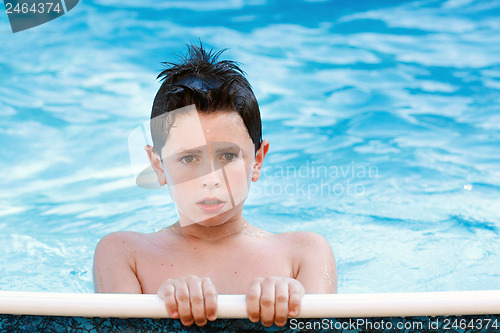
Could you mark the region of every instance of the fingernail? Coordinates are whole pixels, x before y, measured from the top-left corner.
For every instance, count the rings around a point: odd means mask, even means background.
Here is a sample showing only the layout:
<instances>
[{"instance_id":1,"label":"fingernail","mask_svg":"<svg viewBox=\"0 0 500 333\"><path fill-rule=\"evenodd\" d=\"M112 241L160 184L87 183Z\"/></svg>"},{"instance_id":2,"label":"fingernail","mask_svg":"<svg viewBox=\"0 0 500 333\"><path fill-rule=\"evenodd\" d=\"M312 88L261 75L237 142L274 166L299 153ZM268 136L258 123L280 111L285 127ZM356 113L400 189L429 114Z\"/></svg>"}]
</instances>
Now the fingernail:
<instances>
[{"instance_id":1,"label":"fingernail","mask_svg":"<svg viewBox=\"0 0 500 333\"><path fill-rule=\"evenodd\" d=\"M217 320L216 319L216 315L211 315L207 318L211 321Z\"/></svg>"},{"instance_id":2,"label":"fingernail","mask_svg":"<svg viewBox=\"0 0 500 333\"><path fill-rule=\"evenodd\" d=\"M178 312L173 312L172 315L173 318L177 318L179 316Z\"/></svg>"},{"instance_id":3,"label":"fingernail","mask_svg":"<svg viewBox=\"0 0 500 333\"><path fill-rule=\"evenodd\" d=\"M295 316L296 314L296 312L294 311L290 311L289 314L289 316Z\"/></svg>"}]
</instances>

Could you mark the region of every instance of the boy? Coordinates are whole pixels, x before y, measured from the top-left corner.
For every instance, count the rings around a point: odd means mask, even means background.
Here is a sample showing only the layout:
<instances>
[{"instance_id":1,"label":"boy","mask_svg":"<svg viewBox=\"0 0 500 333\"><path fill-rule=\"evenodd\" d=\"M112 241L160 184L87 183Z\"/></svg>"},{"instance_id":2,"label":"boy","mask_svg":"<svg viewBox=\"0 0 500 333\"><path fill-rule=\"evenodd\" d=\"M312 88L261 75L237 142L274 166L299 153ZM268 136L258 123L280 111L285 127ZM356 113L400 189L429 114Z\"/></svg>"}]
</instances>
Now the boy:
<instances>
[{"instance_id":1,"label":"boy","mask_svg":"<svg viewBox=\"0 0 500 333\"><path fill-rule=\"evenodd\" d=\"M243 204L251 182L259 179L264 160L269 148L269 142L261 139L261 123L259 107L249 84L236 64L230 61L216 61L222 51L215 53L191 45L187 56L181 64L172 64L158 76L163 82L154 100L151 117L151 130L154 147L145 146L151 165L151 173L143 172L137 179L138 185L151 186L151 174L157 186L167 185L178 210L179 220L173 225L154 233L118 232L104 237L97 246L94 259L94 283L96 292L121 293L157 293L164 301L171 318L179 318L186 327L195 323L200 326L216 319L217 294L245 294L249 319L254 322L261 321L264 326L285 325L288 317L299 315L303 293L336 293L336 270L334 257L327 241L318 234L307 232L273 234L249 224L242 215Z\"/></svg>"}]
</instances>

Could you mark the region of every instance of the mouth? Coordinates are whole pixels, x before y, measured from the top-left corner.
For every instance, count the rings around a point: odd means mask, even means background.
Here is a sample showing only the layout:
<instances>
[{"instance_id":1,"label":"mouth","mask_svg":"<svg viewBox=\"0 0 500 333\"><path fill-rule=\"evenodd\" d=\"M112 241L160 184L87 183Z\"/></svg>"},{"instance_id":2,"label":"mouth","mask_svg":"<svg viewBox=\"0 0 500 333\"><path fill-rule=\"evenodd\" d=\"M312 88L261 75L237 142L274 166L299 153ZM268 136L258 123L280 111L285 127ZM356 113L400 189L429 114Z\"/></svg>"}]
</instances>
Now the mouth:
<instances>
[{"instance_id":1,"label":"mouth","mask_svg":"<svg viewBox=\"0 0 500 333\"><path fill-rule=\"evenodd\" d=\"M225 205L225 202L216 198L205 198L205 199L197 203L198 206L203 212L208 213L216 213L222 210Z\"/></svg>"},{"instance_id":2,"label":"mouth","mask_svg":"<svg viewBox=\"0 0 500 333\"><path fill-rule=\"evenodd\" d=\"M200 204L208 206L217 205L225 202L218 199L205 199L197 203Z\"/></svg>"}]
</instances>

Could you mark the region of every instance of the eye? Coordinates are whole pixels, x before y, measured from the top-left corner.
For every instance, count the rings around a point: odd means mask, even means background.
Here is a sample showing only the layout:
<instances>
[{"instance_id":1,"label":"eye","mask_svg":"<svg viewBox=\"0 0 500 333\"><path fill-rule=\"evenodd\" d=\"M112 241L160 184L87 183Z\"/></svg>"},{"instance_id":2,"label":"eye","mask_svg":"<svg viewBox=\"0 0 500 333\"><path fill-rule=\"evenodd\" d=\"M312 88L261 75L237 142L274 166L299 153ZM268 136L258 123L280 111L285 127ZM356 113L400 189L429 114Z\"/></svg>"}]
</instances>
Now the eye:
<instances>
[{"instance_id":1,"label":"eye","mask_svg":"<svg viewBox=\"0 0 500 333\"><path fill-rule=\"evenodd\" d=\"M226 153L222 154L223 159L228 162L230 162L237 158L237 155L233 153Z\"/></svg>"},{"instance_id":2,"label":"eye","mask_svg":"<svg viewBox=\"0 0 500 333\"><path fill-rule=\"evenodd\" d=\"M192 155L187 155L189 156L185 156L180 159L181 162L185 164L190 164L194 162L196 157Z\"/></svg>"}]
</instances>

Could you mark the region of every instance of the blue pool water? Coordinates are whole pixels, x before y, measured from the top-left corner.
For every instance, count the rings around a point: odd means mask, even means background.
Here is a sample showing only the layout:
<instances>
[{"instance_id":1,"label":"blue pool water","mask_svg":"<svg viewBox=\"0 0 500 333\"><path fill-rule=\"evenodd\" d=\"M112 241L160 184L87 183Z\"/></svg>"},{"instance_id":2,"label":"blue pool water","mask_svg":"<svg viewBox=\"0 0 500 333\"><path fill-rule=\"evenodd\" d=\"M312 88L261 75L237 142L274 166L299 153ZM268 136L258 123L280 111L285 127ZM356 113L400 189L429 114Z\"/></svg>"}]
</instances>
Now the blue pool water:
<instances>
[{"instance_id":1,"label":"blue pool water","mask_svg":"<svg viewBox=\"0 0 500 333\"><path fill-rule=\"evenodd\" d=\"M185 52L184 43L199 41L215 49L230 48L223 56L241 62L261 105L264 137L272 144L262 180L253 185L244 211L248 222L271 231L308 230L319 232L329 240L337 258L340 293L500 289L500 2L496 0L404 1L298 1L243 0L175 1L89 0L80 2L71 12L47 24L12 35L5 11L0 12L0 290L92 292L92 255L99 238L118 229L151 232L176 221L176 213L166 191L145 190L135 186L129 160L127 139L130 132L148 118L162 61L172 61Z\"/></svg>"}]
</instances>

